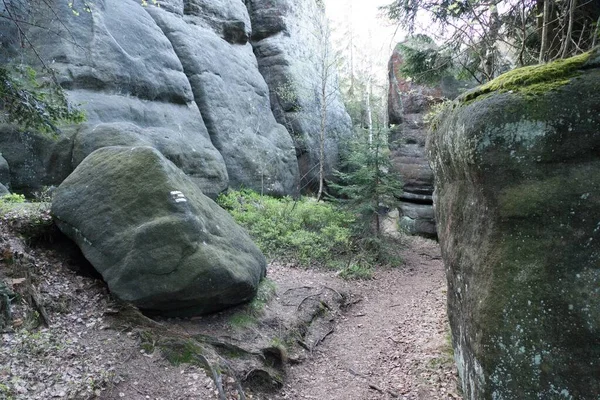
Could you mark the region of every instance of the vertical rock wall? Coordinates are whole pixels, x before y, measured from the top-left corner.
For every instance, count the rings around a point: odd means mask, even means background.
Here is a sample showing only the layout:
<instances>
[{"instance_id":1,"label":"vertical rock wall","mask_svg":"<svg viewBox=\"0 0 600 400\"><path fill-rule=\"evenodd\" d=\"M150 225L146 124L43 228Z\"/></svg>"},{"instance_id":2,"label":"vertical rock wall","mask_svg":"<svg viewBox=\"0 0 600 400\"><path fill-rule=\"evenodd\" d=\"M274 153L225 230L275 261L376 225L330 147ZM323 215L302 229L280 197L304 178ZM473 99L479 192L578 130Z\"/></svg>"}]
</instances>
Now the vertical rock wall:
<instances>
[{"instance_id":1,"label":"vertical rock wall","mask_svg":"<svg viewBox=\"0 0 600 400\"><path fill-rule=\"evenodd\" d=\"M22 150L3 155L10 166L12 186L17 190L31 191L46 185L58 185L85 157L98 148L114 145L153 146L193 179L206 194L215 195L228 187L244 187L275 195L294 195L311 184L317 184L321 116L319 55L317 15L323 13L314 0L291 1L237 0L164 0L145 6L138 0L98 0L90 3L91 13L79 7L77 16L69 7L69 2L44 3L23 11L34 23L23 25L28 39L45 62L51 65L70 99L86 110L87 122L81 126L64 129L57 146L48 146L47 139L33 133L19 133L9 126L0 126L0 154L17 148ZM340 145L351 135L351 123L338 94L336 77L334 72L328 83L325 153L327 174L337 165ZM18 33L10 23L0 21L0 62L22 61L41 66L37 57L22 51ZM19 12L25 3L16 0L3 3L18 8Z\"/></svg>"},{"instance_id":2,"label":"vertical rock wall","mask_svg":"<svg viewBox=\"0 0 600 400\"><path fill-rule=\"evenodd\" d=\"M73 130L66 129L63 139L71 146L62 146L53 162L71 170L95 149L110 145L149 145L156 148L177 165L208 194L217 193L226 188L229 181L223 157L213 145L194 98L192 88L181 63L171 43L140 2L133 0L99 0L93 2L91 12L81 11L75 16L66 2L51 2L52 10L40 3L31 8L34 25L27 25L27 37L43 60L55 70L58 81L66 90L70 100L86 110L87 122ZM53 167L44 162L38 170L33 170L26 165L29 160L36 160L43 149L34 146L23 152L4 152L14 177L13 187L22 189L60 183L66 176L50 180L43 172ZM15 145L23 136L3 134L0 140L0 151ZM33 64L40 63L33 55L28 61ZM54 15L61 15L60 23L53 21Z\"/></svg>"},{"instance_id":3,"label":"vertical rock wall","mask_svg":"<svg viewBox=\"0 0 600 400\"><path fill-rule=\"evenodd\" d=\"M427 127L424 118L432 105L441 101L443 94L441 88L431 88L414 84L402 77L399 70L403 62L401 52L397 48L390 59L389 66L388 115L392 129L390 140L390 146L392 153L392 160L404 183L402 201L400 207L400 226L406 231L413 234L436 237L436 230L432 198L433 190L433 176L425 150Z\"/></svg>"},{"instance_id":4,"label":"vertical rock wall","mask_svg":"<svg viewBox=\"0 0 600 400\"><path fill-rule=\"evenodd\" d=\"M248 41L251 31L251 25L247 10L241 0L186 0L178 9L168 10L152 7L148 10L171 43L182 64L213 143L223 156L229 174L230 186L250 188L261 192L279 195L292 194L298 192L298 170L293 143L289 134L283 126L277 123L270 109L269 90L259 70L252 48Z\"/></svg>"},{"instance_id":5,"label":"vertical rock wall","mask_svg":"<svg viewBox=\"0 0 600 400\"><path fill-rule=\"evenodd\" d=\"M326 28L321 23L324 11L318 7L315 0L248 0L247 3L252 23L253 31L251 39L261 72L269 86L272 109L276 119L286 127L294 140L300 171L302 189L309 189L318 186L319 162L319 148L322 96L321 91L323 63L330 64L335 60L323 58L323 48L319 38L323 35ZM327 177L331 178L332 169L337 165L341 146L349 139L352 133L351 120L345 109L337 85L337 75L334 68L330 68L330 75L327 82L325 153L325 169Z\"/></svg>"}]
</instances>

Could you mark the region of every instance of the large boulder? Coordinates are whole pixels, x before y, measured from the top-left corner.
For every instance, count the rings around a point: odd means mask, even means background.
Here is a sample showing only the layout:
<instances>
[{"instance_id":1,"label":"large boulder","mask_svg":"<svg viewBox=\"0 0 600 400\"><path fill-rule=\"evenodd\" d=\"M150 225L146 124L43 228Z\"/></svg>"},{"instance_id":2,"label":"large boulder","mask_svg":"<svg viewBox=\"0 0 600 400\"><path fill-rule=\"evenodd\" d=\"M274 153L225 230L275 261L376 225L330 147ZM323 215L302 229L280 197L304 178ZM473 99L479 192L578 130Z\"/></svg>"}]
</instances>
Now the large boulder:
<instances>
[{"instance_id":1,"label":"large boulder","mask_svg":"<svg viewBox=\"0 0 600 400\"><path fill-rule=\"evenodd\" d=\"M85 256L103 276L114 295L143 309L168 315L190 315L215 311L250 300L254 296L260 279L265 275L266 265L264 257L242 228L237 225L227 213L202 193L194 182L156 150L150 147L105 147L90 154L57 189L52 206L52 212L60 229L78 244Z\"/></svg>"},{"instance_id":2,"label":"large boulder","mask_svg":"<svg viewBox=\"0 0 600 400\"><path fill-rule=\"evenodd\" d=\"M318 187L318 181L320 157L321 105L323 100L321 92L323 64L327 65L329 76L327 83L326 114L325 155L324 163L326 178L333 179L333 171L339 164L340 147L349 141L352 131L351 120L345 109L338 86L337 76L334 69L328 66L333 60L323 59L323 46L318 38L326 28L322 16L324 12L314 0L250 0L246 2L252 23L252 33L251 40L258 62L259 68L269 87L271 106L276 119L287 128L294 140L300 171L302 189Z\"/></svg>"},{"instance_id":3,"label":"large boulder","mask_svg":"<svg viewBox=\"0 0 600 400\"><path fill-rule=\"evenodd\" d=\"M450 107L432 135L429 147L430 157L436 180L435 206L439 237L448 278L448 307L456 359L466 399L563 399L598 400L600 390L600 67L588 61L599 58L584 56L550 65L513 71L462 97Z\"/></svg>"}]
</instances>

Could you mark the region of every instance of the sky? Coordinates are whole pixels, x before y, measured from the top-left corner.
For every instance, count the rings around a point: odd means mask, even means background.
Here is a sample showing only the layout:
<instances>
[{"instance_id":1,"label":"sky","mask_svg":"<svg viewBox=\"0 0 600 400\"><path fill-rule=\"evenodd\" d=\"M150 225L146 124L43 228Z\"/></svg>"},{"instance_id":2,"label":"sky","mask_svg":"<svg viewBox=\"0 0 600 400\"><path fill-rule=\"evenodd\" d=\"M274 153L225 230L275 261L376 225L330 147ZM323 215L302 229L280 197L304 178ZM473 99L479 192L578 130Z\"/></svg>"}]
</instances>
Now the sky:
<instances>
[{"instance_id":1,"label":"sky","mask_svg":"<svg viewBox=\"0 0 600 400\"><path fill-rule=\"evenodd\" d=\"M375 58L378 79L387 80L387 63L396 44L403 39L405 33L396 31L396 26L385 19L379 17L380 13L377 7L389 4L393 0L324 0L327 14L334 29L334 40L343 40L344 34L349 21L351 21L356 45L361 48L371 57Z\"/></svg>"}]
</instances>

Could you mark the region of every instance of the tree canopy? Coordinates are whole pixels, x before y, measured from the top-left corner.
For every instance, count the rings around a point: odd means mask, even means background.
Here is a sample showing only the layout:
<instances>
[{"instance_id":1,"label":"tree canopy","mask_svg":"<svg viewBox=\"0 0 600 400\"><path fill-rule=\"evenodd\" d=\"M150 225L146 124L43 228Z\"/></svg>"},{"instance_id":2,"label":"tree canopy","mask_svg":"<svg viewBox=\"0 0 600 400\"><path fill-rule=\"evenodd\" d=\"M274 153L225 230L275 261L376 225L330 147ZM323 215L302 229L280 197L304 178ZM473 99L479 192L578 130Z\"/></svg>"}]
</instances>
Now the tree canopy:
<instances>
[{"instance_id":1,"label":"tree canopy","mask_svg":"<svg viewBox=\"0 0 600 400\"><path fill-rule=\"evenodd\" d=\"M425 34L434 38L441 45L436 48L429 46L407 46L413 60L420 64L415 65L416 70L406 72L415 76L436 69L453 68L465 77L473 78L480 83L488 81L512 67L546 62L579 54L596 46L600 41L600 2L593 0L397 0L382 8L386 15L422 42L424 37L414 35Z\"/></svg>"}]
</instances>

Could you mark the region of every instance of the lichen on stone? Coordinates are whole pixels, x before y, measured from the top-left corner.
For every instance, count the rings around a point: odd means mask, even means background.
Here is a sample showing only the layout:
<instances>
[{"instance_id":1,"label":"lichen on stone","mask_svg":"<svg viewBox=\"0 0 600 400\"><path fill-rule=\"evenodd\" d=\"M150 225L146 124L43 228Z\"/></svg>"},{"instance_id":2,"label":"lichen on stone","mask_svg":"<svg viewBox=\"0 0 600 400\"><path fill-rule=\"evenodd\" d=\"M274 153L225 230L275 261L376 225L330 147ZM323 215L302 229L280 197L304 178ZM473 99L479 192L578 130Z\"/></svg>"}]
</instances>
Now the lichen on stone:
<instances>
[{"instance_id":1,"label":"lichen on stone","mask_svg":"<svg viewBox=\"0 0 600 400\"><path fill-rule=\"evenodd\" d=\"M459 98L459 102L468 103L490 93L497 92L497 93L510 92L533 96L542 94L552 90L555 90L569 83L571 79L579 75L581 68L585 66L592 52L588 52L566 59L558 60L548 64L528 66L512 70L481 86L472 91L468 92Z\"/></svg>"}]
</instances>

